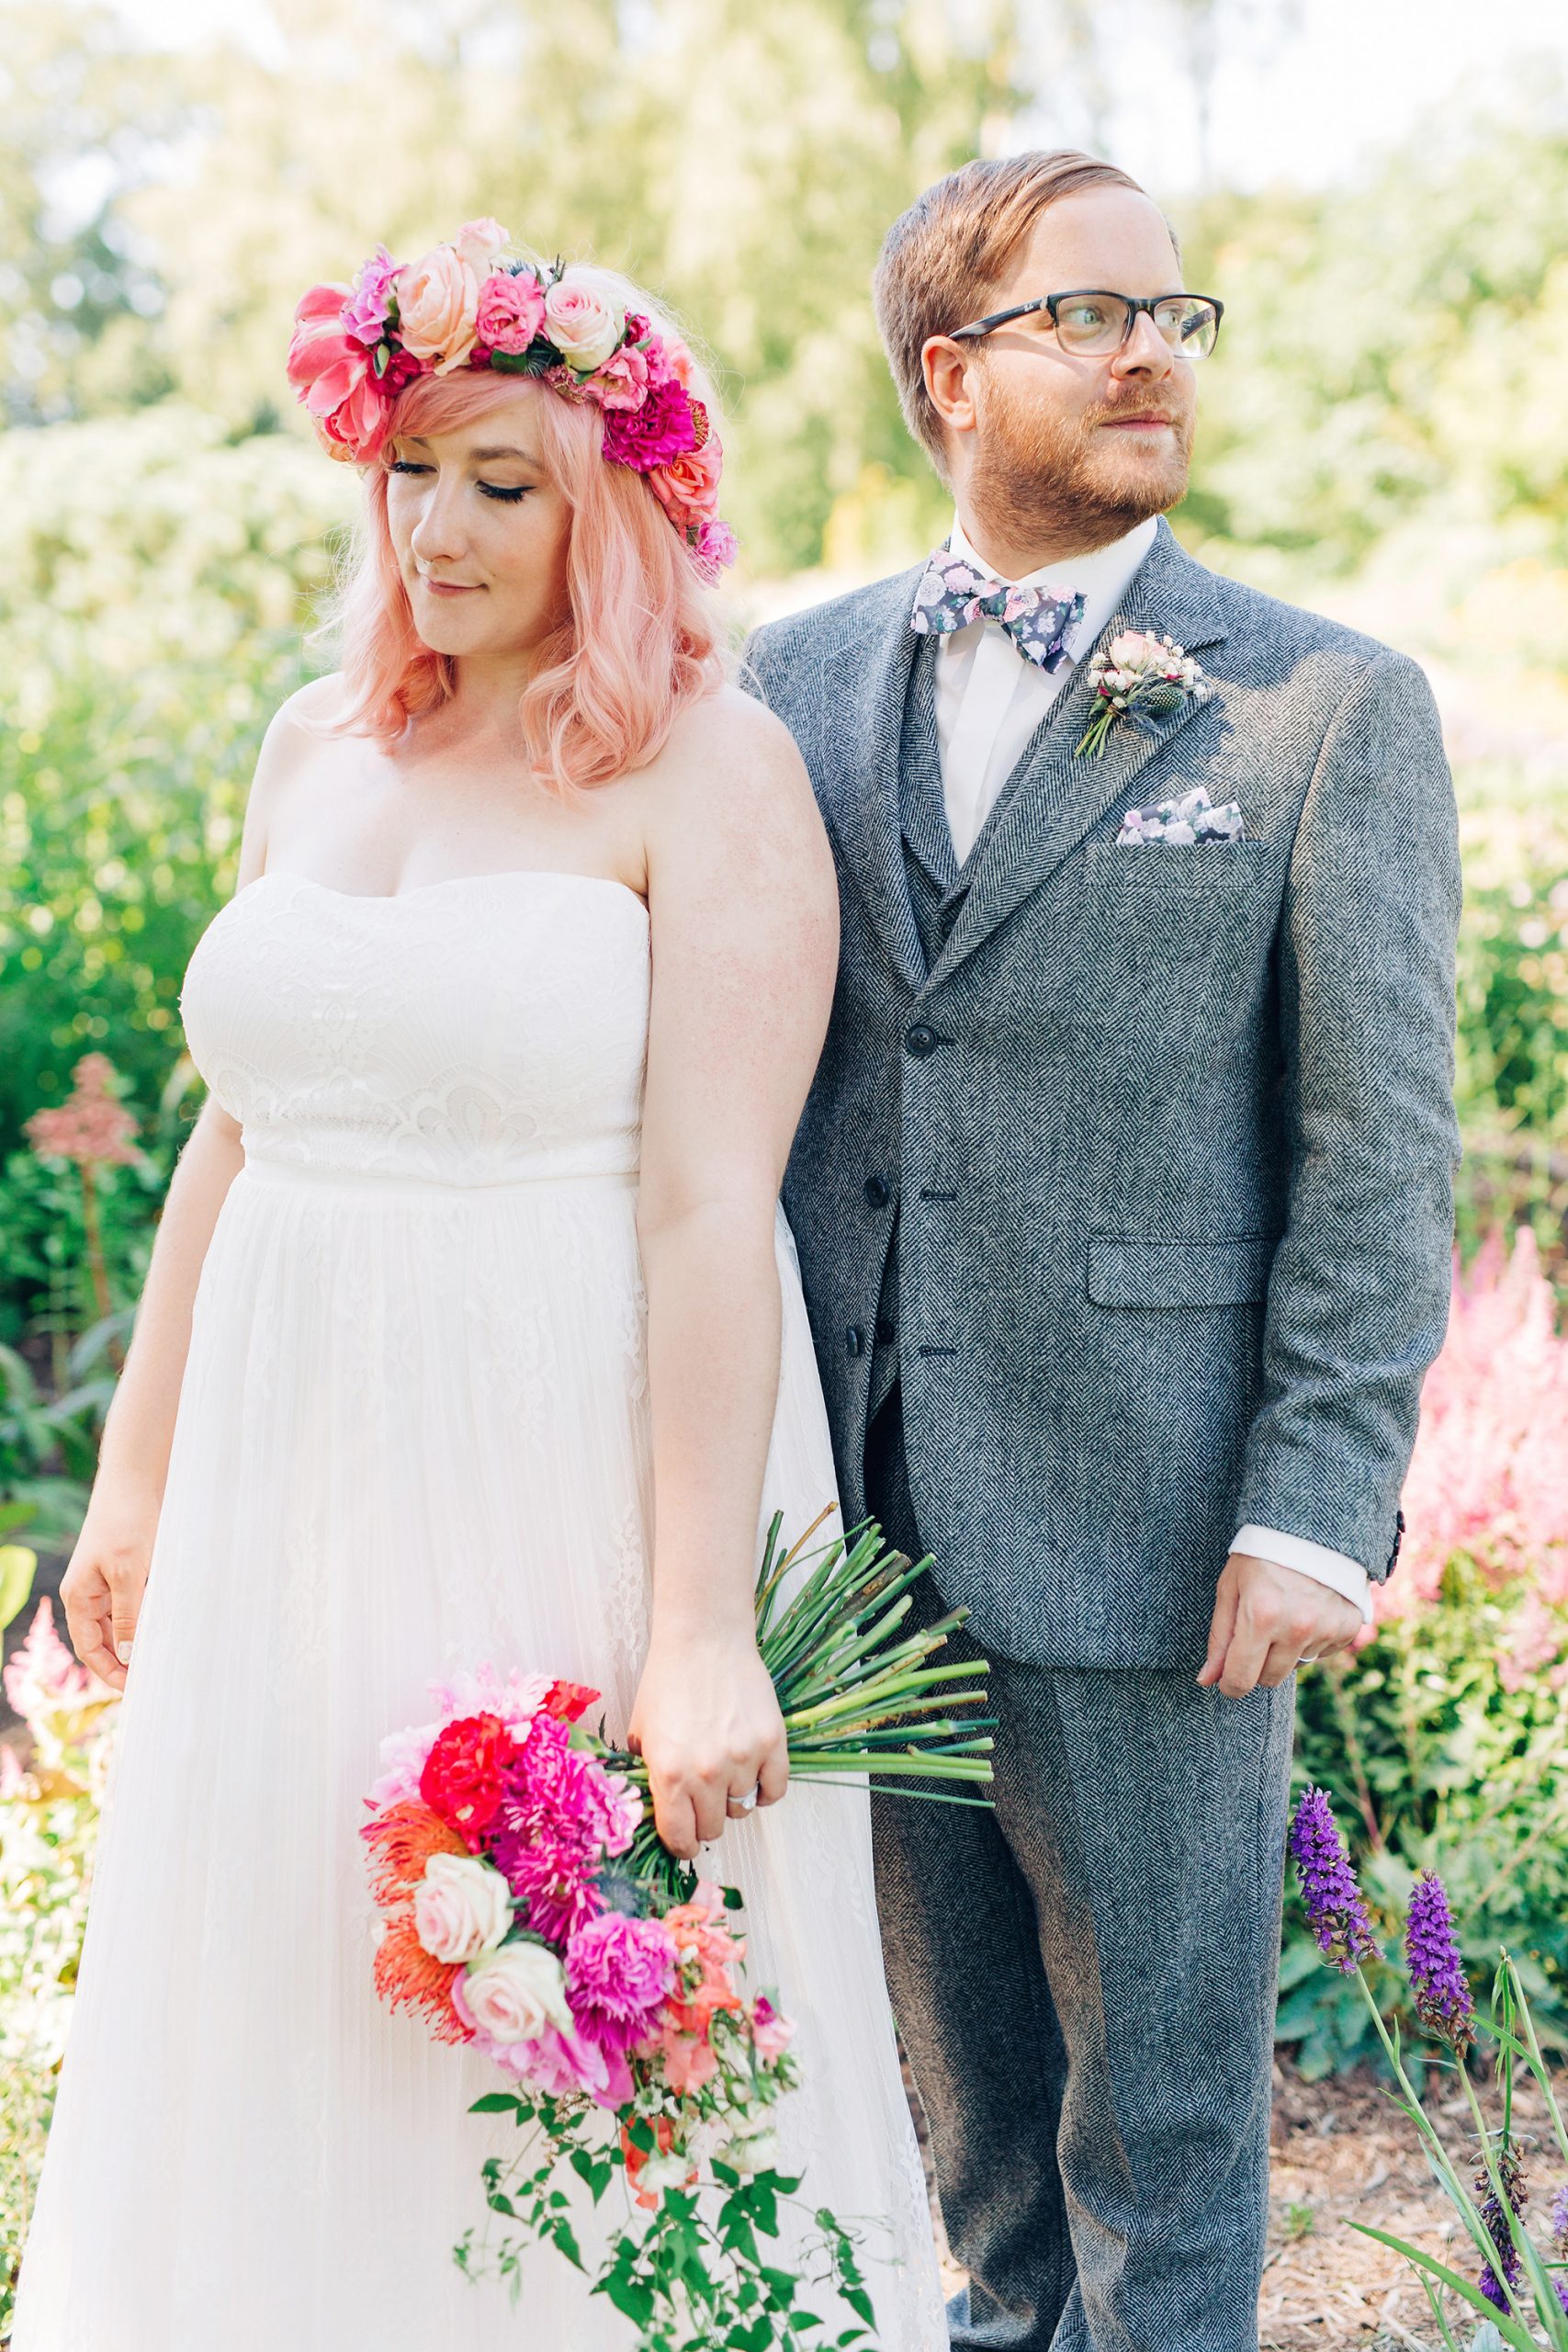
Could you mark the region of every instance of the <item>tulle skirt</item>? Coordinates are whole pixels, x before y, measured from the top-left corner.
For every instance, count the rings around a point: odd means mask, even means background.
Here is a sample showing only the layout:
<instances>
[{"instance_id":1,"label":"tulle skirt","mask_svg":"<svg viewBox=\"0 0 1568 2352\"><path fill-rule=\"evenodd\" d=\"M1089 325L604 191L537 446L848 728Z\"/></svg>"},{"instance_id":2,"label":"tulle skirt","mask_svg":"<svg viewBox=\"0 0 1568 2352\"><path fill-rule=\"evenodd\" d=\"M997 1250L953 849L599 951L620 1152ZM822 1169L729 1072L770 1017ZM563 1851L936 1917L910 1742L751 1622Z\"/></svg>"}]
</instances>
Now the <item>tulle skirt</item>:
<instances>
[{"instance_id":1,"label":"tulle skirt","mask_svg":"<svg viewBox=\"0 0 1568 2352\"><path fill-rule=\"evenodd\" d=\"M450 2249L484 2215L480 2165L510 2151L513 2127L465 2110L498 2079L484 2061L381 2007L370 1983L376 1925L356 1832L384 1733L431 1717L430 1679L488 1660L591 1682L624 1729L646 1640L650 1492L643 1302L632 1179L607 1177L465 1190L251 1162L231 1189L203 1268L161 1523L117 1736L70 2041L21 2282L14 2352L627 2352L635 2332L549 2248L527 2257L518 2295L463 2277ZM716 1864L746 1894L751 1983L772 1985L795 2022L806 2085L781 2109L784 2165L805 2171L804 2198L867 2222L868 2274L887 2352L934 2352L946 2342L918 2154L904 2102L881 1966L864 1795L797 1787L782 1806L728 1830ZM797 1533L835 1493L831 1453L792 1245L781 1214L777 1251L785 1315L781 1387L763 1499Z\"/></svg>"}]
</instances>

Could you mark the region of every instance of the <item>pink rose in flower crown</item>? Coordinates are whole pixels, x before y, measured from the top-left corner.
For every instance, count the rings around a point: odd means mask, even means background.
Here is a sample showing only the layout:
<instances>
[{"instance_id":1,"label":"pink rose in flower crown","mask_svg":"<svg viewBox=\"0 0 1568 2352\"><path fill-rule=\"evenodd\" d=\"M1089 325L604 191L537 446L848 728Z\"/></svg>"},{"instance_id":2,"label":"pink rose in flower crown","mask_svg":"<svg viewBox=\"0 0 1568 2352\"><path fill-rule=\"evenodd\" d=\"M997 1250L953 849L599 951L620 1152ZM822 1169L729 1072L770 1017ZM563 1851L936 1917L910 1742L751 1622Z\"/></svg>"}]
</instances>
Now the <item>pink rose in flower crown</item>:
<instances>
[{"instance_id":1,"label":"pink rose in flower crown","mask_svg":"<svg viewBox=\"0 0 1568 2352\"><path fill-rule=\"evenodd\" d=\"M716 515L724 452L716 435L711 433L700 447L685 451L647 475L649 485L673 523L682 531L690 525Z\"/></svg>"},{"instance_id":2,"label":"pink rose in flower crown","mask_svg":"<svg viewBox=\"0 0 1568 2352\"><path fill-rule=\"evenodd\" d=\"M546 331L569 368L577 375L588 375L609 359L622 339L626 312L593 288L570 274L548 288L545 300Z\"/></svg>"},{"instance_id":3,"label":"pink rose in flower crown","mask_svg":"<svg viewBox=\"0 0 1568 2352\"><path fill-rule=\"evenodd\" d=\"M677 336L654 336L647 353L650 383L657 385L674 380L689 391L693 389L695 376L694 363L688 348Z\"/></svg>"},{"instance_id":4,"label":"pink rose in flower crown","mask_svg":"<svg viewBox=\"0 0 1568 2352\"><path fill-rule=\"evenodd\" d=\"M486 216L464 224L451 240L454 249L481 280L492 266L494 257L508 243L508 232L491 217Z\"/></svg>"},{"instance_id":5,"label":"pink rose in flower crown","mask_svg":"<svg viewBox=\"0 0 1568 2352\"><path fill-rule=\"evenodd\" d=\"M481 287L477 306L476 322L478 339L489 347L510 356L522 356L537 337L545 321L545 293L539 280L531 271L513 275L501 270L488 277Z\"/></svg>"},{"instance_id":6,"label":"pink rose in flower crown","mask_svg":"<svg viewBox=\"0 0 1568 2352\"><path fill-rule=\"evenodd\" d=\"M400 267L383 243L356 273L350 300L343 305L341 316L345 334L356 341L370 347L380 340L392 306L394 285Z\"/></svg>"},{"instance_id":7,"label":"pink rose in flower crown","mask_svg":"<svg viewBox=\"0 0 1568 2352\"><path fill-rule=\"evenodd\" d=\"M398 277L399 334L404 346L418 358L432 362L434 373L443 374L467 363L477 338L478 279L474 267L451 246L442 245L401 271Z\"/></svg>"},{"instance_id":8,"label":"pink rose in flower crown","mask_svg":"<svg viewBox=\"0 0 1568 2352\"><path fill-rule=\"evenodd\" d=\"M312 287L298 304L287 363L288 379L311 415L329 455L345 461L375 456L384 439L389 417L389 400L373 375L367 349L345 332L342 322L344 308L353 290L338 282Z\"/></svg>"},{"instance_id":9,"label":"pink rose in flower crown","mask_svg":"<svg viewBox=\"0 0 1568 2352\"><path fill-rule=\"evenodd\" d=\"M648 357L643 352L628 345L584 380L583 390L605 409L632 410L641 406L646 397L649 379Z\"/></svg>"}]
</instances>

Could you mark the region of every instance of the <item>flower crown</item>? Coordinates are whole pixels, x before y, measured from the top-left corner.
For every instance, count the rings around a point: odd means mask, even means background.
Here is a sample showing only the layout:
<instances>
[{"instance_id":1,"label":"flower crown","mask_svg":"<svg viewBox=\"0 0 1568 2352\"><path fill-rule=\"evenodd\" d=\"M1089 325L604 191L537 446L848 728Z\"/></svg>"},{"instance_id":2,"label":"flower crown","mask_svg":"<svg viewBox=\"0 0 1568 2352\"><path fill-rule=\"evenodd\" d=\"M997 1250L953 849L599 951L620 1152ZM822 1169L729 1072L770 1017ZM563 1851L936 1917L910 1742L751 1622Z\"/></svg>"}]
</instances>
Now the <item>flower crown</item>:
<instances>
[{"instance_id":1,"label":"flower crown","mask_svg":"<svg viewBox=\"0 0 1568 2352\"><path fill-rule=\"evenodd\" d=\"M394 397L413 377L467 367L535 378L569 399L594 401L604 412L603 457L643 475L707 585L735 559L735 539L716 511L723 453L703 401L692 393L693 361L683 342L654 333L647 318L615 302L588 270L508 256L509 232L488 217L469 222L415 264L398 264L383 244L359 267L353 283L312 286L297 305L287 372L331 457L361 464L375 459L386 440Z\"/></svg>"}]
</instances>

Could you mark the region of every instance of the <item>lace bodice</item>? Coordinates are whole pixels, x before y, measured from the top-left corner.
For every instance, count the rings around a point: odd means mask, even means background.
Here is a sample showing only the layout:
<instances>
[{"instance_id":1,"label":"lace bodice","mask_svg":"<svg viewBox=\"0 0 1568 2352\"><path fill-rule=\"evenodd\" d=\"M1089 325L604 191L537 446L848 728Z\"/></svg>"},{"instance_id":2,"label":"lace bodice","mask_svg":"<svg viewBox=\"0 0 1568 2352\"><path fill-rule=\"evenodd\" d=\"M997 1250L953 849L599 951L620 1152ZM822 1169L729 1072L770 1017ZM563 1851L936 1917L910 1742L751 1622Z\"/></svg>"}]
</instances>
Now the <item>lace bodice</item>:
<instances>
[{"instance_id":1,"label":"lace bodice","mask_svg":"<svg viewBox=\"0 0 1568 2352\"><path fill-rule=\"evenodd\" d=\"M407 1178L466 1187L635 1171L637 1165L649 993L649 919L643 901L625 885L598 877L531 869L429 884L390 898L353 896L288 873L265 874L235 895L199 941L186 977L181 1007L190 1050L209 1090L243 1127L248 1159L321 1170Z\"/></svg>"}]
</instances>

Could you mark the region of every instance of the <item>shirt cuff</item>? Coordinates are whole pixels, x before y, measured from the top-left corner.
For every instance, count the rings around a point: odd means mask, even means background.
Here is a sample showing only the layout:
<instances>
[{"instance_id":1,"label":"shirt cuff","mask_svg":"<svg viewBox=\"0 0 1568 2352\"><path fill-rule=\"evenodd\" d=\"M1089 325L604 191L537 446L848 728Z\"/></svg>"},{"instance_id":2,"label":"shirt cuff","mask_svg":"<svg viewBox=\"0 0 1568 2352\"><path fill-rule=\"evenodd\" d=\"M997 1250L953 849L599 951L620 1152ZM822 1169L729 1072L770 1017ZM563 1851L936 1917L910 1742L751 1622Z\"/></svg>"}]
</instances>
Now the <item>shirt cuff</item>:
<instances>
[{"instance_id":1,"label":"shirt cuff","mask_svg":"<svg viewBox=\"0 0 1568 2352\"><path fill-rule=\"evenodd\" d=\"M1295 1571L1326 1586L1358 1606L1365 1624L1374 1622L1370 1577L1364 1566L1339 1553L1301 1538L1251 1524L1241 1528L1233 1542L1230 1551L1267 1560Z\"/></svg>"}]
</instances>

